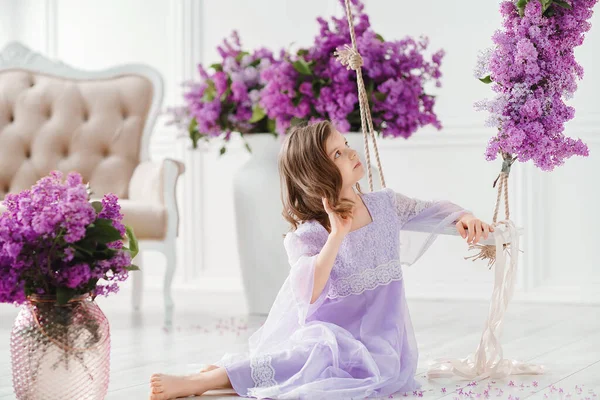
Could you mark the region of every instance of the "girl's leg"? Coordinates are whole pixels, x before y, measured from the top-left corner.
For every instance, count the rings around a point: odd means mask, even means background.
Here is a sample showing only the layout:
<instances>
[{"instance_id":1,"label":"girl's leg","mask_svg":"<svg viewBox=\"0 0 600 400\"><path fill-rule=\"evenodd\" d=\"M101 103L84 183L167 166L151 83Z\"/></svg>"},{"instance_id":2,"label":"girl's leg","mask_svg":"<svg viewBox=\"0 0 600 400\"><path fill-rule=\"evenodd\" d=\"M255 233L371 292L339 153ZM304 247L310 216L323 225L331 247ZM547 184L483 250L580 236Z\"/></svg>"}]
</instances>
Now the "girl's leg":
<instances>
[{"instance_id":1,"label":"girl's leg","mask_svg":"<svg viewBox=\"0 0 600 400\"><path fill-rule=\"evenodd\" d=\"M211 371L215 369L218 369L219 367L215 365L208 365L208 366L200 370L200 373L203 373Z\"/></svg>"},{"instance_id":2,"label":"girl's leg","mask_svg":"<svg viewBox=\"0 0 600 400\"><path fill-rule=\"evenodd\" d=\"M185 377L156 374L151 377L151 392L150 400L167 400L190 396L194 395L199 396L209 390L224 389L228 389L232 388L231 383L226 372L225 368L220 367L197 375Z\"/></svg>"}]
</instances>

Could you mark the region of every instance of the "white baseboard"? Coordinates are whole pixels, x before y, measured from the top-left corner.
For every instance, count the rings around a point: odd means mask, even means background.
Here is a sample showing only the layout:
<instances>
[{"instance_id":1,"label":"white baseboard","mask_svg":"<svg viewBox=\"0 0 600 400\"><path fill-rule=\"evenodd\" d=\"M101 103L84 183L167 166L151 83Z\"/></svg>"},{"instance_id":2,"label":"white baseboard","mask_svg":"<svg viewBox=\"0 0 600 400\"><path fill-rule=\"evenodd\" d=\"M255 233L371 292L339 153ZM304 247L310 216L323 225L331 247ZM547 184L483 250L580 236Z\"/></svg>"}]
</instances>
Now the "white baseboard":
<instances>
[{"instance_id":1,"label":"white baseboard","mask_svg":"<svg viewBox=\"0 0 600 400\"><path fill-rule=\"evenodd\" d=\"M174 282L172 287L174 291L195 291L221 293L239 293L243 292L243 288L241 280L236 276L234 280L230 277L206 276L202 276L202 277L184 282ZM152 280L148 279L149 282L145 282L145 290L159 291L162 290L162 281L155 279Z\"/></svg>"},{"instance_id":2,"label":"white baseboard","mask_svg":"<svg viewBox=\"0 0 600 400\"><path fill-rule=\"evenodd\" d=\"M562 304L585 305L600 305L600 285L595 284L591 284L584 287L566 286L547 286L531 289L527 291L516 289L513 297L512 302L525 303L539 303ZM468 287L465 285L445 284L423 285L415 285L408 282L406 291L408 299L431 300L467 300L488 301L491 299L492 291L491 285L481 286L476 287L472 285Z\"/></svg>"},{"instance_id":3,"label":"white baseboard","mask_svg":"<svg viewBox=\"0 0 600 400\"><path fill-rule=\"evenodd\" d=\"M512 302L527 303L540 303L586 305L600 305L600 284L590 284L585 287L565 286L544 286L526 291L516 288ZM491 285L461 285L440 283L429 285L421 285L407 282L407 298L411 299L440 301L447 300L487 301L491 300L492 290ZM173 291L219 293L232 293L241 294L244 290L240 278L206 276L195 280L183 283L179 282L173 285ZM146 282L145 291L162 291L162 280L151 280Z\"/></svg>"}]
</instances>

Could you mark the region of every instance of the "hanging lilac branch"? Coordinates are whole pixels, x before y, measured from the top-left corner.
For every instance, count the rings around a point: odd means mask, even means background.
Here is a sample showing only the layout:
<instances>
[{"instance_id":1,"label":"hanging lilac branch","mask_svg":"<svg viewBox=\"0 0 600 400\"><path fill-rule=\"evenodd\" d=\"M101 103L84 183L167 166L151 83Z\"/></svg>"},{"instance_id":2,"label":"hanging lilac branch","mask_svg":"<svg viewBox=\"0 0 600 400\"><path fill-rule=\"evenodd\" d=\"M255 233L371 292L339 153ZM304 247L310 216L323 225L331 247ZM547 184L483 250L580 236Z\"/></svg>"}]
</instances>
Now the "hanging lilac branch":
<instances>
[{"instance_id":1,"label":"hanging lilac branch","mask_svg":"<svg viewBox=\"0 0 600 400\"><path fill-rule=\"evenodd\" d=\"M537 167L546 171L552 170L573 155L589 156L588 147L580 140L564 136L565 123L575 116L574 108L565 104L564 100L572 97L577 88L577 79L583 78L583 68L575 61L574 48L583 43L584 35L591 27L588 21L592 15L592 9L598 0L520 0L502 2L501 9L503 20L503 29L495 33L492 38L494 48L481 52L475 74L482 82L491 84L492 90L498 94L493 100L482 100L475 104L475 109L488 111L490 115L486 125L498 128L498 133L489 142L486 152L486 160L495 160L498 154L511 155L522 162L532 160Z\"/></svg>"}]
</instances>

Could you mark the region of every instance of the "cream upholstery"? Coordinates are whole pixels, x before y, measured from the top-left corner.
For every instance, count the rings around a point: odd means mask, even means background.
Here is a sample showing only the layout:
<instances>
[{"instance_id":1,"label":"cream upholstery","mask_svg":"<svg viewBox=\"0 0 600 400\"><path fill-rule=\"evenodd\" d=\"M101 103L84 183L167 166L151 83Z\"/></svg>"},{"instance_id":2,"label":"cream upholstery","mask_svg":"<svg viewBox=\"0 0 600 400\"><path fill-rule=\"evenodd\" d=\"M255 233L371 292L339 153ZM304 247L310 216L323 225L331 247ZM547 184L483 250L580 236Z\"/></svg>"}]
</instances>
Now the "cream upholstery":
<instances>
[{"instance_id":1,"label":"cream upholstery","mask_svg":"<svg viewBox=\"0 0 600 400\"><path fill-rule=\"evenodd\" d=\"M79 172L85 181L90 183L94 199L110 192L119 196L126 225L130 225L141 242L141 249L152 248L163 252L167 259L167 272L165 276L165 322L170 323L173 305L170 288L175 268L175 241L179 219L175 198L175 187L178 176L184 171L183 164L173 160L154 162L148 160L148 139L162 100L162 80L156 71L145 66L128 65L105 71L85 72L49 60L16 43L11 43L0 54L0 201L7 194L29 188L39 179L54 170ZM140 306L141 276L134 294L134 305Z\"/></svg>"},{"instance_id":2,"label":"cream upholstery","mask_svg":"<svg viewBox=\"0 0 600 400\"><path fill-rule=\"evenodd\" d=\"M99 81L76 81L42 75L20 70L0 71L0 197L9 192L17 192L30 187L41 177L56 169L66 172L77 171L89 182L94 192L100 195L111 192L122 198L127 198L129 182L139 161L140 142L152 98L152 85L146 78L135 76L127 76Z\"/></svg>"}]
</instances>

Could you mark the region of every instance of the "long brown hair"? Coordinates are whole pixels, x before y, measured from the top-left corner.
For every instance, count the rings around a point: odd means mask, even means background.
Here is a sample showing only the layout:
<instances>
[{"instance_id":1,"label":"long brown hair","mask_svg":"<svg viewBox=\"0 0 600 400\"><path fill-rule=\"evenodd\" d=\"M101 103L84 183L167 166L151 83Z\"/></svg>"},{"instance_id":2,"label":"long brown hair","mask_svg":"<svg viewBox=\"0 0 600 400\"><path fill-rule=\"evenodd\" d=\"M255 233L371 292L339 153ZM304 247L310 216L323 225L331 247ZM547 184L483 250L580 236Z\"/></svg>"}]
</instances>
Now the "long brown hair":
<instances>
[{"instance_id":1,"label":"long brown hair","mask_svg":"<svg viewBox=\"0 0 600 400\"><path fill-rule=\"evenodd\" d=\"M325 143L335 129L329 121L323 121L307 125L299 125L292 128L286 136L279 157L279 168L281 183L281 195L283 206L283 216L291 225L292 230L296 229L300 223L311 220L316 220L329 231L331 229L328 216L324 209L322 199L327 198L333 211L344 217L351 215L354 202L348 199L340 199L342 187L342 177L340 171L327 154ZM360 193L360 188L357 183L357 189Z\"/></svg>"}]
</instances>

